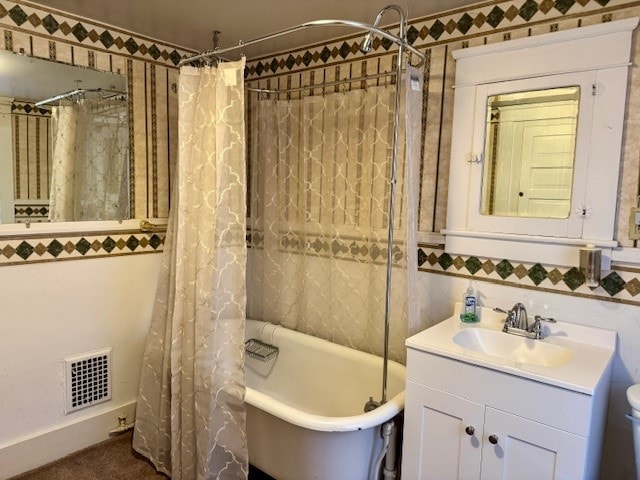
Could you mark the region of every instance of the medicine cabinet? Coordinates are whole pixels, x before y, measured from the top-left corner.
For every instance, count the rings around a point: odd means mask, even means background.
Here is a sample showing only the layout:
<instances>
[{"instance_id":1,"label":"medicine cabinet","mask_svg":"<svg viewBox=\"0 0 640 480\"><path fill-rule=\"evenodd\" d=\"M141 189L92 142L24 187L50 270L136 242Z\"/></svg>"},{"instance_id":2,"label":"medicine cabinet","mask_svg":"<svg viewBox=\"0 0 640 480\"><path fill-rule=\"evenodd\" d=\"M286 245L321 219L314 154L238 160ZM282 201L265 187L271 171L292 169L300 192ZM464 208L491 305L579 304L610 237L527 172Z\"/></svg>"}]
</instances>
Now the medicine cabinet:
<instances>
[{"instance_id":1,"label":"medicine cabinet","mask_svg":"<svg viewBox=\"0 0 640 480\"><path fill-rule=\"evenodd\" d=\"M566 265L578 265L578 247L590 243L603 248L606 269L611 249L617 246L614 235L621 149L632 32L638 23L638 17L454 51L456 71L448 206L445 247L446 252Z\"/></svg>"}]
</instances>

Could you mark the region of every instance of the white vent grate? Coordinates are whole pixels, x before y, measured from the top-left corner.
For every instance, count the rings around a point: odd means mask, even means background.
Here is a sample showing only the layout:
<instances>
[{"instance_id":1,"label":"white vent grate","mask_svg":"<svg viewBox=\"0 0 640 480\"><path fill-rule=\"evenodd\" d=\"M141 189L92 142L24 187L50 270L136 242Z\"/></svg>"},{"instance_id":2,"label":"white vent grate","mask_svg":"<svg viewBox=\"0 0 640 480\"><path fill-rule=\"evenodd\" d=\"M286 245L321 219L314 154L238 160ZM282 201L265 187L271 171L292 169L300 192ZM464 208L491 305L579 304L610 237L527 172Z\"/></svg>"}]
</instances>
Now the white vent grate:
<instances>
[{"instance_id":1,"label":"white vent grate","mask_svg":"<svg viewBox=\"0 0 640 480\"><path fill-rule=\"evenodd\" d=\"M66 382L65 397L65 412L68 413L103 402L111 400L111 381L110 366L111 348L65 359Z\"/></svg>"}]
</instances>

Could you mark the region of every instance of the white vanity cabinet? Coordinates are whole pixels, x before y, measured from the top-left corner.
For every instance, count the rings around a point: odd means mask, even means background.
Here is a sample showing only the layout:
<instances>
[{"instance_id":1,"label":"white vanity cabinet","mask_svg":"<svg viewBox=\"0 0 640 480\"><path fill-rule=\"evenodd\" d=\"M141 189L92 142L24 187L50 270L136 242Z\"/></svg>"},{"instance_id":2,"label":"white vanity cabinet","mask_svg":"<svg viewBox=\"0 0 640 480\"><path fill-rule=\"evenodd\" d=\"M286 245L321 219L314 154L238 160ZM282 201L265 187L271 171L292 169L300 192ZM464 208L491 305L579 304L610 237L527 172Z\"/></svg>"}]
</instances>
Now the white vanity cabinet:
<instances>
[{"instance_id":1,"label":"white vanity cabinet","mask_svg":"<svg viewBox=\"0 0 640 480\"><path fill-rule=\"evenodd\" d=\"M594 359L602 352L602 358L598 360L600 372L594 372L592 388L570 388L552 379L550 384L540 373L546 368L498 361L494 369L491 359L470 355L452 345L448 353L438 341L455 335L459 320L453 318L431 328L441 333L440 338L426 330L408 340L407 369L403 450L401 475L403 480L504 479L530 480L598 479L605 416L610 378L610 361L613 350L586 345L586 355ZM556 370L572 368L571 362L583 363L582 353L575 351L572 360ZM521 367L523 375L514 374Z\"/></svg>"},{"instance_id":2,"label":"white vanity cabinet","mask_svg":"<svg viewBox=\"0 0 640 480\"><path fill-rule=\"evenodd\" d=\"M408 381L406 391L405 419L409 428L404 435L403 479L516 479L520 480L569 479L583 478L587 442L585 437L577 435L439 390ZM541 408L545 397L540 396Z\"/></svg>"}]
</instances>

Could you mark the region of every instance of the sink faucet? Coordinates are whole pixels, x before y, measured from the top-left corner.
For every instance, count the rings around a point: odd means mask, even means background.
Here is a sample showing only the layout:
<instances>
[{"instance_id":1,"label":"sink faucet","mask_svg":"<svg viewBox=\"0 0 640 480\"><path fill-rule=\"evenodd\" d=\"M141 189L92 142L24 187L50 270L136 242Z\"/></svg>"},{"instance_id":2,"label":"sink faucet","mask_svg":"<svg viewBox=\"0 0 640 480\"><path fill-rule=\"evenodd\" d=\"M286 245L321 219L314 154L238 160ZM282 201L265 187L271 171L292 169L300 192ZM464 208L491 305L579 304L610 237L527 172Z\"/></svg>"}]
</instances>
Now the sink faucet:
<instances>
[{"instance_id":1,"label":"sink faucet","mask_svg":"<svg viewBox=\"0 0 640 480\"><path fill-rule=\"evenodd\" d=\"M551 323L556 323L556 320L552 318L548 318L537 315L534 318L534 323L529 325L526 308L522 303L516 303L508 312L499 308L494 308L495 311L507 314L502 331L535 339L542 339L542 331L541 322L544 321Z\"/></svg>"}]
</instances>

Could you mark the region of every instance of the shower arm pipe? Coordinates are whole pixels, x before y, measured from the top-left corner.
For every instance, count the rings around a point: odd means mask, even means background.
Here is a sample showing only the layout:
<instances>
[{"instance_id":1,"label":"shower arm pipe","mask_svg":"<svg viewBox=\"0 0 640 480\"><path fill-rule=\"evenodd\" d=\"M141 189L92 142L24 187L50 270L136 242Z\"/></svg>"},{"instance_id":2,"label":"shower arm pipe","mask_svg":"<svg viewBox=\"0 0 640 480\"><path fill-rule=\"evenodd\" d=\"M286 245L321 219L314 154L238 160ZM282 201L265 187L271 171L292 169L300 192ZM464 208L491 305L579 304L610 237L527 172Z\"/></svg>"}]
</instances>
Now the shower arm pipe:
<instances>
[{"instance_id":1,"label":"shower arm pipe","mask_svg":"<svg viewBox=\"0 0 640 480\"><path fill-rule=\"evenodd\" d=\"M390 327L391 293L391 285L393 254L394 228L395 218L395 198L396 194L399 130L401 98L401 89L400 82L396 81L395 98L394 125L391 170L389 204L389 213L387 253L386 292L384 318L384 323L382 391L381 404L387 403L387 387ZM408 45L405 40L406 30L406 17L403 9L396 5L387 5L380 11L375 20L376 24L380 22L384 13L393 9L399 16L399 34L401 39L396 60L396 71L401 72L403 61L403 49Z\"/></svg>"},{"instance_id":2,"label":"shower arm pipe","mask_svg":"<svg viewBox=\"0 0 640 480\"><path fill-rule=\"evenodd\" d=\"M237 44L229 47L219 48L181 59L178 63L179 67L197 60L215 57L256 44L300 31L311 27L340 26L350 27L363 30L374 33L393 42L398 45L401 51L405 48L411 53L417 56L421 60L415 67L421 67L426 59L425 55L406 41L404 37L405 24L401 21L400 30L400 37L392 34L376 26L361 22L349 20L333 19L311 21L247 41L240 40Z\"/></svg>"}]
</instances>

